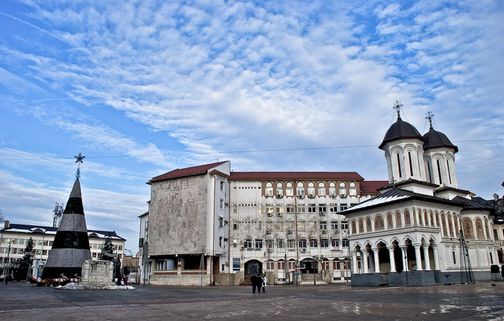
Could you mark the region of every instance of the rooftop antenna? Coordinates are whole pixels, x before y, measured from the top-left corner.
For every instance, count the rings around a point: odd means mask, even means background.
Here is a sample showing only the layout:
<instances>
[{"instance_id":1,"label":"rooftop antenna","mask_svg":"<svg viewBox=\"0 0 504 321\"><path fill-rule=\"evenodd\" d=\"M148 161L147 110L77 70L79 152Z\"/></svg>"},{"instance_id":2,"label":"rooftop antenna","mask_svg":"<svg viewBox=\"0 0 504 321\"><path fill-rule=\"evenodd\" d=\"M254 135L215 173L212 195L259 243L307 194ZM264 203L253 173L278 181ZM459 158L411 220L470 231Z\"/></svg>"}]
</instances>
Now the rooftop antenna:
<instances>
[{"instance_id":1,"label":"rooftop antenna","mask_svg":"<svg viewBox=\"0 0 504 321\"><path fill-rule=\"evenodd\" d=\"M432 123L432 119L434 116L434 114L430 111L428 111L427 114L428 115L424 118L428 119L430 127L430 129L433 129Z\"/></svg>"},{"instance_id":2,"label":"rooftop antenna","mask_svg":"<svg viewBox=\"0 0 504 321\"><path fill-rule=\"evenodd\" d=\"M394 103L393 109L395 109L397 113L398 119L400 119L400 110L402 106L403 108L403 104L396 100L395 105Z\"/></svg>"},{"instance_id":3,"label":"rooftop antenna","mask_svg":"<svg viewBox=\"0 0 504 321\"><path fill-rule=\"evenodd\" d=\"M83 163L83 159L86 157L84 156L79 152L80 153L76 156L73 157L77 160L75 161L78 165L78 167L76 173L76 179L79 179L80 177L80 164Z\"/></svg>"},{"instance_id":4,"label":"rooftop antenna","mask_svg":"<svg viewBox=\"0 0 504 321\"><path fill-rule=\"evenodd\" d=\"M55 208L53 211L54 215L53 216L53 227L58 228L64 211L63 206L64 205L56 202Z\"/></svg>"}]
</instances>

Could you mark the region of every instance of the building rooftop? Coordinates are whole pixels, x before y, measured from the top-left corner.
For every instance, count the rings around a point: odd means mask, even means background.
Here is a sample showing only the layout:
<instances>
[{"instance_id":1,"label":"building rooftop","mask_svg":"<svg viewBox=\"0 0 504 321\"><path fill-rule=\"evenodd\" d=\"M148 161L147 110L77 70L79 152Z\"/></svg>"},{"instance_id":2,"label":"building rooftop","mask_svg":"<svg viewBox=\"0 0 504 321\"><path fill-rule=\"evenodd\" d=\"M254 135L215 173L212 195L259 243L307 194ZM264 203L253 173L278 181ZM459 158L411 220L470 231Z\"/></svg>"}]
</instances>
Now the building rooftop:
<instances>
[{"instance_id":1,"label":"building rooftop","mask_svg":"<svg viewBox=\"0 0 504 321\"><path fill-rule=\"evenodd\" d=\"M158 176L152 178L149 182L150 183L162 181L172 179L186 177L201 175L205 174L210 170L227 162L228 161L222 161L224 162L219 162L201 165L190 167L180 169L176 169Z\"/></svg>"},{"instance_id":2,"label":"building rooftop","mask_svg":"<svg viewBox=\"0 0 504 321\"><path fill-rule=\"evenodd\" d=\"M45 226L22 224L9 224L8 227L3 227L5 228L0 229L0 232L13 232L31 234L35 234L39 233L55 235L58 229L58 228L50 226ZM112 239L121 240L127 240L122 237L118 235L115 231L88 230L88 237L106 238L108 237Z\"/></svg>"},{"instance_id":3,"label":"building rooftop","mask_svg":"<svg viewBox=\"0 0 504 321\"><path fill-rule=\"evenodd\" d=\"M344 180L363 181L364 179L356 172L284 172L286 171L276 172L272 171L244 172L235 171L231 173L230 180L235 181L255 181L278 180L312 180L316 179L327 180Z\"/></svg>"}]
</instances>

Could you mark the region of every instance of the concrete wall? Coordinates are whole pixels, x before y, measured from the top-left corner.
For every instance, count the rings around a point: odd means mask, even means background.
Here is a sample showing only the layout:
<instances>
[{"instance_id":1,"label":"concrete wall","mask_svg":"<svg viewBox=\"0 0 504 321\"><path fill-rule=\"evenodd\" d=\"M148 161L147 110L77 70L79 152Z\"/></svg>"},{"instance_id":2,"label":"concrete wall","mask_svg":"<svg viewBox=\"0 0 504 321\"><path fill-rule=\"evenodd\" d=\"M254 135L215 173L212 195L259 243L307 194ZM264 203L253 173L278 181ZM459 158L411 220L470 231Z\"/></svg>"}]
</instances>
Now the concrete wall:
<instances>
[{"instance_id":1,"label":"concrete wall","mask_svg":"<svg viewBox=\"0 0 504 321\"><path fill-rule=\"evenodd\" d=\"M200 254L206 247L207 185L207 176L201 175L159 182L152 184L150 209L149 214L149 255L163 255L183 253L186 254Z\"/></svg>"},{"instance_id":2,"label":"concrete wall","mask_svg":"<svg viewBox=\"0 0 504 321\"><path fill-rule=\"evenodd\" d=\"M81 281L84 286L95 287L108 286L114 284L113 279L114 263L112 261L98 260L93 261L91 260L86 260L82 266L82 276Z\"/></svg>"},{"instance_id":3,"label":"concrete wall","mask_svg":"<svg viewBox=\"0 0 504 321\"><path fill-rule=\"evenodd\" d=\"M166 285L189 286L206 286L210 285L210 276L205 273L185 271L184 273L170 272L156 272L150 276L150 284L155 285Z\"/></svg>"}]
</instances>

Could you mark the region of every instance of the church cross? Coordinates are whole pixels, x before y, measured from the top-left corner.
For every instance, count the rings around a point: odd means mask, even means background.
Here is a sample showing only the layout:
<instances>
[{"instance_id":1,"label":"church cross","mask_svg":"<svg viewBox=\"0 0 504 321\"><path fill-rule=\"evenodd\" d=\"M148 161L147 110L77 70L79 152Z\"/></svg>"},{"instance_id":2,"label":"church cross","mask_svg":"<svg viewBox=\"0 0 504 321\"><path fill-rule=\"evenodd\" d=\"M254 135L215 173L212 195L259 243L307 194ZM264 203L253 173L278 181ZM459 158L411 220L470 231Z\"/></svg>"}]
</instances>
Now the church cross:
<instances>
[{"instance_id":1,"label":"church cross","mask_svg":"<svg viewBox=\"0 0 504 321\"><path fill-rule=\"evenodd\" d=\"M431 112L429 111L428 110L427 115L425 118L429 120L430 128L431 129L433 128L432 123L432 119L434 116L435 115Z\"/></svg>"},{"instance_id":2,"label":"church cross","mask_svg":"<svg viewBox=\"0 0 504 321\"><path fill-rule=\"evenodd\" d=\"M400 117L400 110L403 105L403 104L398 101L396 101L394 107L393 105L393 109L395 109L397 113L399 119Z\"/></svg>"}]
</instances>

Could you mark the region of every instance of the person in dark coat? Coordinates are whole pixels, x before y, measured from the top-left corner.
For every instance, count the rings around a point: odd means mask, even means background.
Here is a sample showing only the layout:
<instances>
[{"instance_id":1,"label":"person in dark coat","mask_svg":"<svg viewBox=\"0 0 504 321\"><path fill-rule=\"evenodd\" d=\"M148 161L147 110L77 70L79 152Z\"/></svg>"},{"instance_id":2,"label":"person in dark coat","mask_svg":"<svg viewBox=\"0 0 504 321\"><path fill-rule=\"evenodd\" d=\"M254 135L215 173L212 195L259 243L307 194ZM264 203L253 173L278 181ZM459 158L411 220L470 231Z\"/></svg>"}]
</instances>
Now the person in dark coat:
<instances>
[{"instance_id":1,"label":"person in dark coat","mask_svg":"<svg viewBox=\"0 0 504 321\"><path fill-rule=\"evenodd\" d=\"M261 279L259 276L254 274L254 275L251 276L251 280L252 288L253 293L256 293L256 288L258 292L260 292L262 280Z\"/></svg>"}]
</instances>

